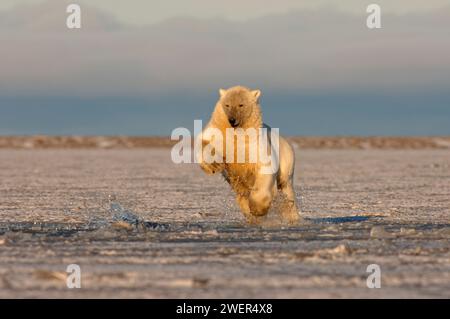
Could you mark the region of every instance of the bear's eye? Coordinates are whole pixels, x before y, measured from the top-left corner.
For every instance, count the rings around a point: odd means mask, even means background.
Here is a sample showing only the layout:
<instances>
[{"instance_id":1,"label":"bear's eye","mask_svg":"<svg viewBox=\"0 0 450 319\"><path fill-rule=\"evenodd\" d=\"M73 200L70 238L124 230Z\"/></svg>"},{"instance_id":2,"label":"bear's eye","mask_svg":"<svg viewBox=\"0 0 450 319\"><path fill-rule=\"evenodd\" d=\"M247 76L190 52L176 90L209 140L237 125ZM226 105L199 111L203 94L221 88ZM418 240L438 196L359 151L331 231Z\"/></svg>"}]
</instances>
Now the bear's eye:
<instances>
[{"instance_id":1,"label":"bear's eye","mask_svg":"<svg viewBox=\"0 0 450 319\"><path fill-rule=\"evenodd\" d=\"M224 105L228 108L231 106L228 104Z\"/></svg>"},{"instance_id":2,"label":"bear's eye","mask_svg":"<svg viewBox=\"0 0 450 319\"><path fill-rule=\"evenodd\" d=\"M243 104L239 104L239 107L243 107L244 105Z\"/></svg>"}]
</instances>

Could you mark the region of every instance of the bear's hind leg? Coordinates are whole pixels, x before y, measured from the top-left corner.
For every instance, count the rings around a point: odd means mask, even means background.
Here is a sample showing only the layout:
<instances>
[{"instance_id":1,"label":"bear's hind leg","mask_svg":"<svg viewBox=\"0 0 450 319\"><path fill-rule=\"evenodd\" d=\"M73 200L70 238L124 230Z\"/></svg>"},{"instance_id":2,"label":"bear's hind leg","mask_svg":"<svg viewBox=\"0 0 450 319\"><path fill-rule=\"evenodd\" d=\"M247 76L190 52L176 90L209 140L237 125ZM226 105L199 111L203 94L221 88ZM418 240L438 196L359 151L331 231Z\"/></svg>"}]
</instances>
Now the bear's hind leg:
<instances>
[{"instance_id":1,"label":"bear's hind leg","mask_svg":"<svg viewBox=\"0 0 450 319\"><path fill-rule=\"evenodd\" d=\"M286 220L290 224L296 224L300 219L297 202L295 192L292 184L292 180L289 181L279 186L282 194L283 199L283 203L280 211L282 218Z\"/></svg>"}]
</instances>

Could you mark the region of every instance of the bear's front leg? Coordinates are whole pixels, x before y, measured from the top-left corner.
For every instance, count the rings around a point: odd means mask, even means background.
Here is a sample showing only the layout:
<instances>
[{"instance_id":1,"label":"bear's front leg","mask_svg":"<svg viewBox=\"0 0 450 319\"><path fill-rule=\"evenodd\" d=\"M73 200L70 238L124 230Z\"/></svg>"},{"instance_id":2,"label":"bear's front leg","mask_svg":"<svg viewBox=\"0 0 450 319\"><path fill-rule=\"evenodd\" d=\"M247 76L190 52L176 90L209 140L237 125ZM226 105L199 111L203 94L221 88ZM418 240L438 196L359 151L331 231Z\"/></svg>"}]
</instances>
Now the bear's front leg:
<instances>
[{"instance_id":1,"label":"bear's front leg","mask_svg":"<svg viewBox=\"0 0 450 319\"><path fill-rule=\"evenodd\" d=\"M222 163L215 163L217 162L209 163L201 162L200 165L201 169L206 173L209 175L222 172L224 169L224 164Z\"/></svg>"},{"instance_id":2,"label":"bear's front leg","mask_svg":"<svg viewBox=\"0 0 450 319\"><path fill-rule=\"evenodd\" d=\"M238 194L236 198L242 213L243 213L248 223L254 225L260 224L261 221L259 216L255 216L250 212L248 195L240 195Z\"/></svg>"},{"instance_id":3,"label":"bear's front leg","mask_svg":"<svg viewBox=\"0 0 450 319\"><path fill-rule=\"evenodd\" d=\"M274 187L274 179L272 175L264 174L259 174L257 178L248 198L249 204L250 213L255 216L263 216L267 214L271 205L274 195L273 191Z\"/></svg>"},{"instance_id":4,"label":"bear's front leg","mask_svg":"<svg viewBox=\"0 0 450 319\"><path fill-rule=\"evenodd\" d=\"M206 174L211 175L213 174L222 172L225 168L225 164L223 163L215 162L215 161L211 163L206 162L204 158L202 153L204 148L211 143L209 142L211 141L203 140L201 141L202 145L202 151L196 154L197 158L198 161L201 168Z\"/></svg>"}]
</instances>

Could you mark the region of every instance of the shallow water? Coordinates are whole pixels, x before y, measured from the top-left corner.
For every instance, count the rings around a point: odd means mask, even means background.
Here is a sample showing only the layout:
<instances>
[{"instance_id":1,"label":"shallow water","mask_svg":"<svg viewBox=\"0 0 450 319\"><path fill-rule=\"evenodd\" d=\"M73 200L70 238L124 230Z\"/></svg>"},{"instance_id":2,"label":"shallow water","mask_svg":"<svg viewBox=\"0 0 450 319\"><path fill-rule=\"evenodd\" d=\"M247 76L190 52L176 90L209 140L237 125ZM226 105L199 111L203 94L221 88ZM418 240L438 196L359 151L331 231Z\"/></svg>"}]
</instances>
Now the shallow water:
<instances>
[{"instance_id":1,"label":"shallow water","mask_svg":"<svg viewBox=\"0 0 450 319\"><path fill-rule=\"evenodd\" d=\"M228 186L218 177L207 177L194 165L173 165L167 149L140 150L0 150L0 297L268 297L450 297L450 152L445 150L421 151L299 151L295 184L304 219L300 225L291 228L277 223L277 214L271 211L268 223L258 226L248 226L239 212ZM82 289L67 289L64 279L66 266L72 263L80 264L82 272ZM367 266L373 263L379 264L382 271L382 289L366 288Z\"/></svg>"}]
</instances>

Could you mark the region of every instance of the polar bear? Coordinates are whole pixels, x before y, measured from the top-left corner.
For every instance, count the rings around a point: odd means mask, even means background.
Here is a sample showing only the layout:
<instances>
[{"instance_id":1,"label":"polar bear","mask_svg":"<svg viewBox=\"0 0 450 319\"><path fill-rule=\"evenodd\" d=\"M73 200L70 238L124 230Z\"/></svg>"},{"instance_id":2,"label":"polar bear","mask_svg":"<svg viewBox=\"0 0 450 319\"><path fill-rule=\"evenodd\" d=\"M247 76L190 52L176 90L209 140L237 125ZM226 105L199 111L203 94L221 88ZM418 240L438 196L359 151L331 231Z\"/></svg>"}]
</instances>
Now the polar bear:
<instances>
[{"instance_id":1,"label":"polar bear","mask_svg":"<svg viewBox=\"0 0 450 319\"><path fill-rule=\"evenodd\" d=\"M225 179L229 183L236 194L236 198L242 212L249 223L258 223L261 216L266 215L276 195L280 190L283 202L279 213L284 220L291 224L297 223L300 217L293 185L294 165L295 161L294 152L290 144L282 137L277 134L277 149L273 148L274 143L271 138L267 138L267 146L269 154L276 157L277 164L276 169L268 172L266 164L258 157L253 163L249 160L252 147L261 135L261 128L271 131L269 126L263 123L259 100L261 90L251 90L241 85L226 89L219 89L220 96L208 124L195 141L201 145L202 152L196 155L201 168L208 174L221 173ZM253 140L249 137L239 140L234 135L232 139L222 138L222 147L213 143L214 135L227 136L227 131L247 130L250 128L257 132L257 138ZM214 159L209 161L205 160L203 151L212 145L212 153ZM237 153L240 148L244 148L245 156L245 162L237 161ZM227 143L233 143L231 160L225 157L228 153ZM215 135L206 132L216 131Z\"/></svg>"}]
</instances>

